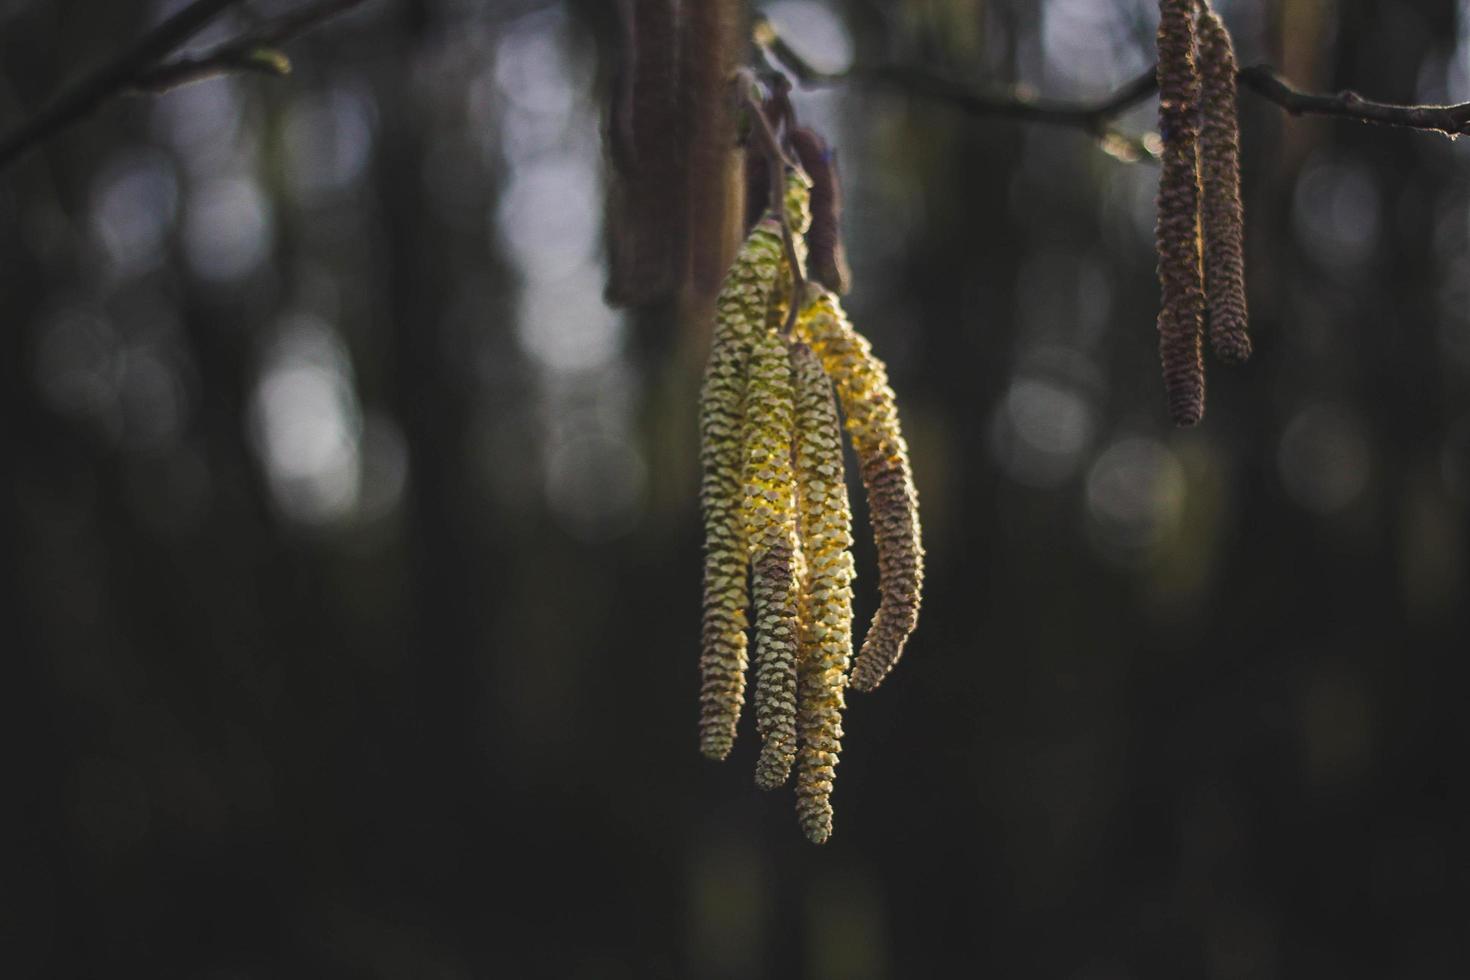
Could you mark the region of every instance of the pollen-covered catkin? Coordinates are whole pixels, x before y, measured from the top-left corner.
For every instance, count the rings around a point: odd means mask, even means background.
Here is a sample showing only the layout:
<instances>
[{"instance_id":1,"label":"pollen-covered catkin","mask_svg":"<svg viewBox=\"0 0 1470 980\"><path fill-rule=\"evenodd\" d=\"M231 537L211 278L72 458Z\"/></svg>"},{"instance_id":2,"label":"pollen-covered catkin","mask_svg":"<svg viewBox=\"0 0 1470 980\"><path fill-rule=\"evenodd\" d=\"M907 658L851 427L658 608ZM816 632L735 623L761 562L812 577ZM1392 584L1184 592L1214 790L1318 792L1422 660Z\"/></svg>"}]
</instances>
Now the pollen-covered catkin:
<instances>
[{"instance_id":1,"label":"pollen-covered catkin","mask_svg":"<svg viewBox=\"0 0 1470 980\"><path fill-rule=\"evenodd\" d=\"M1158 324L1161 359L1170 413L1174 423L1183 426L1198 424L1203 415L1205 390L1202 351L1204 300L1199 221L1198 110L1201 82L1195 55L1194 0L1160 0L1160 21L1157 35L1160 132L1163 146L1156 233L1162 301Z\"/></svg>"},{"instance_id":2,"label":"pollen-covered catkin","mask_svg":"<svg viewBox=\"0 0 1470 980\"><path fill-rule=\"evenodd\" d=\"M1237 63L1229 31L1217 13L1207 6L1199 20L1199 58L1201 78L1202 121L1199 151L1202 190L1201 219L1204 241L1205 277L1209 314L1209 340L1215 355L1230 363L1242 363L1251 355L1244 276L1244 229L1240 184L1240 153L1237 102Z\"/></svg>"},{"instance_id":3,"label":"pollen-covered catkin","mask_svg":"<svg viewBox=\"0 0 1470 980\"><path fill-rule=\"evenodd\" d=\"M755 705L757 729L764 740L756 771L757 785L768 790L786 781L796 754L796 696L798 636L795 480L792 462L794 415L791 369L786 342L777 331L767 330L757 340L749 362L744 431L745 458L743 516L752 569L756 643Z\"/></svg>"},{"instance_id":4,"label":"pollen-covered catkin","mask_svg":"<svg viewBox=\"0 0 1470 980\"><path fill-rule=\"evenodd\" d=\"M872 353L869 343L848 323L834 294L812 285L809 300L796 321L797 337L812 346L835 384L854 451L860 463L878 555L880 604L863 641L849 684L859 690L874 690L901 657L906 641L916 626L923 581L923 555L916 489L913 482L907 446L901 432L894 393L888 385L885 364Z\"/></svg>"},{"instance_id":5,"label":"pollen-covered catkin","mask_svg":"<svg viewBox=\"0 0 1470 980\"><path fill-rule=\"evenodd\" d=\"M747 661L747 551L742 514L744 485L743 420L748 359L758 331L762 331L783 248L779 226L773 219L759 223L741 248L717 299L713 342L700 401L701 459L703 470L701 493L705 533L704 587L701 659L700 749L708 758L723 759L732 747L743 702Z\"/></svg>"},{"instance_id":6,"label":"pollen-covered catkin","mask_svg":"<svg viewBox=\"0 0 1470 980\"><path fill-rule=\"evenodd\" d=\"M801 643L798 684L798 728L800 743L797 765L797 814L804 832L813 843L822 843L831 835L833 812L830 800L842 736L841 717L845 705L844 692L852 650L852 582L853 572L851 513L845 484L840 425L830 382L815 353L799 342L791 348L796 400L795 462L799 537L805 567L800 611Z\"/></svg>"}]
</instances>

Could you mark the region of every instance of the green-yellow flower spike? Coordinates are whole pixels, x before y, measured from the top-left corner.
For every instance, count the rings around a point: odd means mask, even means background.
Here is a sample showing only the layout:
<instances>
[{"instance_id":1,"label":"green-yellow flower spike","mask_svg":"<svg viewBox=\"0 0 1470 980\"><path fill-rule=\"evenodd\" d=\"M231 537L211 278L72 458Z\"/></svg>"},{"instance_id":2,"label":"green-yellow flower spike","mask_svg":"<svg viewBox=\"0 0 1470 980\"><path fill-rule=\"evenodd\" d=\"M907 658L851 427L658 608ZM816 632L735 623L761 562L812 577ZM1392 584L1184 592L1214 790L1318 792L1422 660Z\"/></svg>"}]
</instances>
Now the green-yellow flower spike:
<instances>
[{"instance_id":1,"label":"green-yellow flower spike","mask_svg":"<svg viewBox=\"0 0 1470 980\"><path fill-rule=\"evenodd\" d=\"M844 475L840 425L830 382L817 356L803 343L792 347L796 405L795 467L798 509L798 535L804 560L801 611L801 651L798 678L798 728L801 744L797 760L797 813L804 832L814 843L824 843L831 835L833 812L830 800L842 735L841 716L845 706L844 693L852 651L852 588L853 571L851 517Z\"/></svg>"},{"instance_id":2,"label":"green-yellow flower spike","mask_svg":"<svg viewBox=\"0 0 1470 980\"><path fill-rule=\"evenodd\" d=\"M777 331L766 330L757 340L749 362L745 417L744 520L752 567L756 639L755 705L757 728L764 740L755 778L761 788L775 788L787 779L796 754L796 683L798 650L795 489L792 456L794 416L792 381L786 342Z\"/></svg>"},{"instance_id":3,"label":"green-yellow flower spike","mask_svg":"<svg viewBox=\"0 0 1470 980\"><path fill-rule=\"evenodd\" d=\"M848 323L834 294L812 286L809 300L796 321L797 337L812 346L835 383L853 447L860 463L878 555L880 603L857 658L849 684L859 690L873 690L893 668L917 622L923 575L923 555L916 489L913 482L907 447L901 432L894 394L888 384L885 365L872 353L869 343Z\"/></svg>"},{"instance_id":4,"label":"green-yellow flower spike","mask_svg":"<svg viewBox=\"0 0 1470 980\"><path fill-rule=\"evenodd\" d=\"M772 218L759 223L740 250L717 298L713 341L700 402L702 480L701 493L705 532L704 592L701 658L700 731L701 752L712 759L724 759L732 748L744 696L747 655L747 548L741 514L744 481L743 426L747 364L758 330L762 332L783 253L780 225Z\"/></svg>"}]
</instances>

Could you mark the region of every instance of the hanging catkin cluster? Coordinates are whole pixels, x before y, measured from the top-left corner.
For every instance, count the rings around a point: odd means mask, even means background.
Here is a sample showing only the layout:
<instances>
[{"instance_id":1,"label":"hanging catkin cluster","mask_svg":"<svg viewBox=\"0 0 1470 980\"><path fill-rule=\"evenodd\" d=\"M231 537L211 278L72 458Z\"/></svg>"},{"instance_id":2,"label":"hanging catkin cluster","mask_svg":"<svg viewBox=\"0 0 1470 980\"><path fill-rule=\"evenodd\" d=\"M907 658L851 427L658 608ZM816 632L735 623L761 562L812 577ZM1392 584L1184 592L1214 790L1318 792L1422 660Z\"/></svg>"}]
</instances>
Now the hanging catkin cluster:
<instances>
[{"instance_id":1,"label":"hanging catkin cluster","mask_svg":"<svg viewBox=\"0 0 1470 980\"><path fill-rule=\"evenodd\" d=\"M747 605L753 606L755 631L754 716L763 743L755 772L758 786L771 789L786 782L795 766L798 817L804 832L817 844L827 840L832 829L831 795L842 735L841 717L848 683L866 691L876 687L898 659L917 618L923 567L916 494L886 368L848 323L833 292L802 280L807 242L793 241L798 269L788 264L779 220L768 213L756 223L726 279L717 303L714 340L701 401L705 574L700 732L704 754L723 759L733 744L745 689ZM852 672L852 533L837 402L863 473L879 558L881 603ZM812 181L800 169L790 168L784 203L787 223L795 237L808 233ZM791 303L799 304L793 328L786 333Z\"/></svg>"},{"instance_id":2,"label":"hanging catkin cluster","mask_svg":"<svg viewBox=\"0 0 1470 980\"><path fill-rule=\"evenodd\" d=\"M1203 348L1205 316L1208 303L1211 346L1221 359L1237 364L1249 355L1243 268L1243 214L1239 189L1239 131L1236 106L1236 61L1228 32L1216 13L1198 0L1161 0L1158 45L1159 124L1163 147L1156 232L1162 302L1158 323L1161 359L1170 413L1176 425L1195 425L1202 419L1205 403Z\"/></svg>"}]
</instances>

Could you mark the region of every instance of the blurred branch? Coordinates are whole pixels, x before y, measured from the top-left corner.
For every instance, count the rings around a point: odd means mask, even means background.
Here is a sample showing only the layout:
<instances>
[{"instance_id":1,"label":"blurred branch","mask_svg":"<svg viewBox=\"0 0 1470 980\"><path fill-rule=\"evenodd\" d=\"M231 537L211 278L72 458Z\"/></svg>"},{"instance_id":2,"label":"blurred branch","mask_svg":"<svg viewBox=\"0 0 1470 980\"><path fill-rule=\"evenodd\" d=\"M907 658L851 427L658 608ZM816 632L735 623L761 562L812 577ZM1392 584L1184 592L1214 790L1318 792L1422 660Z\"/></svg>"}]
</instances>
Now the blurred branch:
<instances>
[{"instance_id":1,"label":"blurred branch","mask_svg":"<svg viewBox=\"0 0 1470 980\"><path fill-rule=\"evenodd\" d=\"M855 83L930 99L971 115L1011 118L1030 122L1079 128L1104 141L1104 147L1122 137L1111 125L1118 115L1153 95L1157 89L1154 66L1102 99L1090 102L1074 102L1039 98L1022 88L985 92L919 67L892 65L854 65L842 72L822 72L794 50L765 18L756 19L755 42L769 60L788 70L806 88ZM1451 105L1402 105L1372 101L1351 90L1329 95L1299 91L1266 64L1240 69L1237 83L1293 115L1323 115L1399 127L1439 132L1452 137L1470 131L1470 103Z\"/></svg>"},{"instance_id":2,"label":"blurred branch","mask_svg":"<svg viewBox=\"0 0 1470 980\"><path fill-rule=\"evenodd\" d=\"M111 98L130 93L156 93L231 71L253 71L282 76L290 72L290 62L274 46L295 38L328 19L359 5L365 0L318 0L268 21L242 35L203 54L164 60L218 15L242 0L195 0L103 64L65 88L43 109L0 139L0 170L12 164L32 147L81 120Z\"/></svg>"},{"instance_id":3,"label":"blurred branch","mask_svg":"<svg viewBox=\"0 0 1470 980\"><path fill-rule=\"evenodd\" d=\"M1100 136L1116 116L1156 91L1153 68L1097 102L1069 102L1039 98L1022 88L985 92L921 68L897 65L854 65L842 72L828 73L815 68L780 36L768 20L758 19L754 30L757 45L806 87L822 87L855 83L935 100L971 115L1004 117L1045 124L1078 127Z\"/></svg>"},{"instance_id":4,"label":"blurred branch","mask_svg":"<svg viewBox=\"0 0 1470 980\"><path fill-rule=\"evenodd\" d=\"M239 37L198 56L183 57L165 62L143 72L130 84L134 92L157 93L221 74L237 71L253 71L276 75L290 74L290 60L275 47L306 33L324 22L361 4L366 0L318 0L267 22Z\"/></svg>"}]
</instances>

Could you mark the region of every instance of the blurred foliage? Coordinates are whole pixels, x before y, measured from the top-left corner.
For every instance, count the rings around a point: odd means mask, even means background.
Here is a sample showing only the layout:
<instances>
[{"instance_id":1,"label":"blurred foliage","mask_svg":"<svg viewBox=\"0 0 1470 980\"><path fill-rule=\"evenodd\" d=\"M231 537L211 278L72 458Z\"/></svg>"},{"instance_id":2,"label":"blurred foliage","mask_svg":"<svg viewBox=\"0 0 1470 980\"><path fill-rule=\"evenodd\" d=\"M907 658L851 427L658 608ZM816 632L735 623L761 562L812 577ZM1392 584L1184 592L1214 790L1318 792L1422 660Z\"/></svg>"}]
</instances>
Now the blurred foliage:
<instances>
[{"instance_id":1,"label":"blurred foliage","mask_svg":"<svg viewBox=\"0 0 1470 980\"><path fill-rule=\"evenodd\" d=\"M847 187L853 318L889 364L912 444L931 564L921 627L881 698L852 697L832 842L813 849L791 823L789 793L757 794L747 781L754 731L744 730L733 767L707 764L695 747L699 565L694 402L708 325L603 305L601 105L611 71L612 16L600 2L381 0L290 46L291 78L231 77L115 103L0 176L4 589L11 602L11 808L24 818L0 873L0 976L925 976L972 970L1006 976L1449 976L1465 974L1460 693L1451 673L1470 637L1470 295L1470 158L1464 146L1422 134L1289 117L1243 99L1248 280L1257 353L1244 369L1213 369L1205 425L1185 434L1168 428L1156 364L1153 202L1157 170L1110 157L1079 133L965 119L916 101L847 90L798 95L797 110L840 150ZM898 58L1070 98L1101 94L1151 62L1151 0L918 0L832 4L783 0L764 9L813 60ZM1452 0L1221 0L1244 64L1270 60L1302 86L1407 101L1470 100L1470 10ZM15 0L0 5L0 120L10 123L176 3ZM857 582L860 622L875 602L872 577ZM1122 121L1139 134L1154 124L1147 105Z\"/></svg>"}]
</instances>

